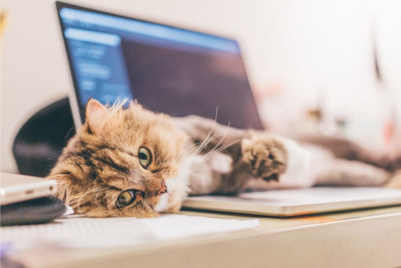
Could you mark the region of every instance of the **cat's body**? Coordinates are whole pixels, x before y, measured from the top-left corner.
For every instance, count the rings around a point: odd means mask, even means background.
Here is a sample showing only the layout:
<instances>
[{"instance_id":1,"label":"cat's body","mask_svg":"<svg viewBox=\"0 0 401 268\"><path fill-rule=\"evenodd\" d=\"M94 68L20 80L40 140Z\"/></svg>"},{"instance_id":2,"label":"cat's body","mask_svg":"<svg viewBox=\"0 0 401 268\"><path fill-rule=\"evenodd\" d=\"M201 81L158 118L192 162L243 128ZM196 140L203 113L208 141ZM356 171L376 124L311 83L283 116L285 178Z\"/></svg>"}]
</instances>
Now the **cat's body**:
<instances>
[{"instance_id":1,"label":"cat's body","mask_svg":"<svg viewBox=\"0 0 401 268\"><path fill-rule=\"evenodd\" d=\"M308 153L292 141L263 132L235 129L220 125L211 120L194 116L174 119L164 114L157 114L143 109L140 105L132 103L128 109L123 110L121 104L108 109L95 100L89 100L86 110L86 123L69 142L48 178L58 180L58 196L77 213L81 213L91 217L155 217L162 212L175 212L179 210L185 197L190 193L195 194L219 193L224 194L237 192L249 187L260 188L283 186L288 187L309 186L313 184L332 184L336 176L329 175L324 179L320 178L321 170L317 173L315 169L308 169L309 159ZM388 179L389 174L383 172L379 180L372 184L381 184ZM307 172L315 170L315 174Z\"/></svg>"},{"instance_id":2,"label":"cat's body","mask_svg":"<svg viewBox=\"0 0 401 268\"><path fill-rule=\"evenodd\" d=\"M291 142L262 132L239 130L220 125L211 120L193 116L175 119L163 114L157 114L143 109L140 105L131 103L129 109L123 110L121 105L107 109L95 100L89 100L86 112L87 122L70 141L48 177L58 181L58 196L77 213L82 213L92 217L132 216L139 217L155 217L161 212L173 212L179 210L183 201L190 191L193 194L220 193L232 193L242 190L251 178L260 178L266 180L278 180L282 174L306 168L308 158L294 160L289 156L288 147L298 147Z\"/></svg>"}]
</instances>

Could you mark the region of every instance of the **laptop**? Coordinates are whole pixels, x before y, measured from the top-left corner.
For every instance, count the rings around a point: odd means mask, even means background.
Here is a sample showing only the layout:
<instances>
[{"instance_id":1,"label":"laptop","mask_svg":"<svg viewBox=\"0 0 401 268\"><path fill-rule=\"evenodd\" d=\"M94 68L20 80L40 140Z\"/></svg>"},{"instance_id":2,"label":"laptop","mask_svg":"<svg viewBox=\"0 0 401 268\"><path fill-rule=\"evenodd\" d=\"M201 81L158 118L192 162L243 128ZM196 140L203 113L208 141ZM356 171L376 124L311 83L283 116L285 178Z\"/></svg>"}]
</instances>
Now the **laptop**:
<instances>
[{"instance_id":1,"label":"laptop","mask_svg":"<svg viewBox=\"0 0 401 268\"><path fill-rule=\"evenodd\" d=\"M70 99L75 124L78 128L85 120L85 106L90 96L104 104L113 103L118 99L135 99L148 109L178 117L194 115L215 119L217 110L217 122L239 128L263 129L247 77L238 42L233 39L167 25L143 20L126 17L60 2L56 2L62 34L68 58L74 86Z\"/></svg>"},{"instance_id":2,"label":"laptop","mask_svg":"<svg viewBox=\"0 0 401 268\"><path fill-rule=\"evenodd\" d=\"M36 198L48 196L55 194L57 190L57 180L50 180L36 177L5 173L1 172L0 174L1 178L0 195L0 205L5 205L13 203L20 202Z\"/></svg>"},{"instance_id":3,"label":"laptop","mask_svg":"<svg viewBox=\"0 0 401 268\"><path fill-rule=\"evenodd\" d=\"M280 190L272 190L260 192L254 192L242 193L237 196L195 196L191 197L184 203L183 207L188 209L229 212L245 214L260 215L282 217L290 217L314 214L337 211L341 211L397 205L401 205L401 190L370 187L315 187L313 188L292 189Z\"/></svg>"},{"instance_id":4,"label":"laptop","mask_svg":"<svg viewBox=\"0 0 401 268\"><path fill-rule=\"evenodd\" d=\"M250 128L259 130L263 129L246 73L239 45L234 39L173 26L114 14L56 1L57 10L74 86L70 98L74 121L77 128L85 121L85 104L91 96L104 104L113 103L118 99L135 99L148 109L178 117L192 114L214 119L218 107L217 122L222 124L244 129ZM290 216L340 210L401 204L401 191L377 188L314 188L254 193L244 193L234 197L211 196L191 197L184 203L184 208L222 211L279 216Z\"/></svg>"}]
</instances>

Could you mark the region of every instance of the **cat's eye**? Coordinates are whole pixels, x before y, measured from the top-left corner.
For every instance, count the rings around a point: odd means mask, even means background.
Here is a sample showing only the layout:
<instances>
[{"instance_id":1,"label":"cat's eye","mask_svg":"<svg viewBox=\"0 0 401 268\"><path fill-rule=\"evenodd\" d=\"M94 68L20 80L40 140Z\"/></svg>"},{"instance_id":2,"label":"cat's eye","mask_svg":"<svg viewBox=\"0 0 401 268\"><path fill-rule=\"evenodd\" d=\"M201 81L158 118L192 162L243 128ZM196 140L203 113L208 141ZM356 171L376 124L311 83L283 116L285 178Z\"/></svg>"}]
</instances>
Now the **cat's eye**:
<instances>
[{"instance_id":1,"label":"cat's eye","mask_svg":"<svg viewBox=\"0 0 401 268\"><path fill-rule=\"evenodd\" d=\"M135 201L135 190L126 190L122 192L121 192L116 201L116 204L117 208L121 208L126 206L130 204Z\"/></svg>"},{"instance_id":2,"label":"cat's eye","mask_svg":"<svg viewBox=\"0 0 401 268\"><path fill-rule=\"evenodd\" d=\"M149 165L151 162L151 155L150 151L146 148L145 147L141 147L138 152L138 155L139 161L142 167L146 169Z\"/></svg>"}]
</instances>

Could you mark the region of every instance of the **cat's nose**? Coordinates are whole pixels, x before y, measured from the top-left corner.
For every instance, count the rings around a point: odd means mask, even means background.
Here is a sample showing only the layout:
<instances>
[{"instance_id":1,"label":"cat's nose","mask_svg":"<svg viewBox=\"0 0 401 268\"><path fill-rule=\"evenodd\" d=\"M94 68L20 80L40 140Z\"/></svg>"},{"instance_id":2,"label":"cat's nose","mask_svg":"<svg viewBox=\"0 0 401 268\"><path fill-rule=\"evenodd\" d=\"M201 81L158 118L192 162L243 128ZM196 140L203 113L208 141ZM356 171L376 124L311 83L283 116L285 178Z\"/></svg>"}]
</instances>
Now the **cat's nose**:
<instances>
[{"instance_id":1,"label":"cat's nose","mask_svg":"<svg viewBox=\"0 0 401 268\"><path fill-rule=\"evenodd\" d=\"M163 194L167 192L167 188L166 184L164 180L162 180L161 185L161 187L157 193L157 195L159 195Z\"/></svg>"}]
</instances>

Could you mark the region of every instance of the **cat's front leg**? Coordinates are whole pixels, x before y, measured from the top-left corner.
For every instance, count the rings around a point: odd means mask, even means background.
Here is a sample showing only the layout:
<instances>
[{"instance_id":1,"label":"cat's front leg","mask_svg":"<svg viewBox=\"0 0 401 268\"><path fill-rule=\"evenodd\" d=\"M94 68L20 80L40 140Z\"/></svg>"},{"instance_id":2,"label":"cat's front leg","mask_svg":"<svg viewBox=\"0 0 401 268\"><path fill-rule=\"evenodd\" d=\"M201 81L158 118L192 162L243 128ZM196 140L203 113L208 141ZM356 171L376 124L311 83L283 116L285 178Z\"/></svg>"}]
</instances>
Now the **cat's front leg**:
<instances>
[{"instance_id":1,"label":"cat's front leg","mask_svg":"<svg viewBox=\"0 0 401 268\"><path fill-rule=\"evenodd\" d=\"M307 151L292 140L264 132L251 132L250 138L243 138L241 145L241 151L242 155L241 160L245 169L255 178L261 178L267 181L273 180L278 181L284 181L292 183L299 184L298 180L309 168L310 155Z\"/></svg>"},{"instance_id":2,"label":"cat's front leg","mask_svg":"<svg viewBox=\"0 0 401 268\"><path fill-rule=\"evenodd\" d=\"M209 156L215 155L216 150L232 158L232 168L230 172L220 172L217 180L215 175L210 181L214 183L211 192L220 193L239 192L249 179L254 178L261 178L265 180L276 180L280 181L284 179L288 181L298 178L301 173L305 171L309 159L306 152L302 149L293 141L261 131L245 130L241 130L221 125L212 120L196 116L189 116L184 118L176 118L175 120L177 127L186 132L193 143L198 144L202 149L202 145L210 145L203 147L204 152L209 160L207 165L213 170L219 171L221 168L214 168L222 165L219 158L210 158ZM220 184L217 190L215 187L216 179ZM224 161L223 166L227 166ZM213 163L214 159L218 162Z\"/></svg>"},{"instance_id":3,"label":"cat's front leg","mask_svg":"<svg viewBox=\"0 0 401 268\"><path fill-rule=\"evenodd\" d=\"M241 146L241 151L242 155L241 159L243 168L254 178L261 178L268 181L270 180L274 180L278 181L281 174L282 174L287 170L289 155L285 143L278 137L262 132L255 132L248 138L243 138Z\"/></svg>"},{"instance_id":4,"label":"cat's front leg","mask_svg":"<svg viewBox=\"0 0 401 268\"><path fill-rule=\"evenodd\" d=\"M301 184L298 180L308 168L309 164L309 154L297 144L293 141L274 135L269 134L265 132L249 131L248 135L241 140L241 149L240 156L237 160L233 162L233 168L231 173L222 176L222 182L220 192L225 193L237 192L243 189L247 182L251 179L262 179L268 182L272 180L281 182L283 180L290 183L294 182L294 185Z\"/></svg>"}]
</instances>

